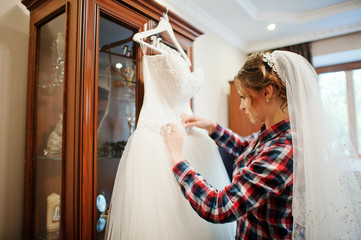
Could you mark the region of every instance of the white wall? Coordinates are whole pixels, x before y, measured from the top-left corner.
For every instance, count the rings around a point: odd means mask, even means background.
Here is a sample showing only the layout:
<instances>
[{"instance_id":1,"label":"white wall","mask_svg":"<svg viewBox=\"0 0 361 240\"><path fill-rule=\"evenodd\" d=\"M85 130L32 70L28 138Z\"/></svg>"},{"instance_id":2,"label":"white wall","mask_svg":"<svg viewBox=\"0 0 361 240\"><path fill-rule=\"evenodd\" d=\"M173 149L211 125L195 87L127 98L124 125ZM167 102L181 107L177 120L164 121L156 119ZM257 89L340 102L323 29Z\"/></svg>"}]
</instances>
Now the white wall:
<instances>
[{"instance_id":1,"label":"white wall","mask_svg":"<svg viewBox=\"0 0 361 240\"><path fill-rule=\"evenodd\" d=\"M312 45L313 64L316 68L319 67L327 66L344 63L357 61L361 61L361 32L353 33L341 36L320 40L313 42Z\"/></svg>"},{"instance_id":2,"label":"white wall","mask_svg":"<svg viewBox=\"0 0 361 240\"><path fill-rule=\"evenodd\" d=\"M19 0L1 0L0 5L0 112L0 212L0 239L22 239L23 204L24 161L26 107L26 100L27 78L29 18L29 13Z\"/></svg>"},{"instance_id":3,"label":"white wall","mask_svg":"<svg viewBox=\"0 0 361 240\"><path fill-rule=\"evenodd\" d=\"M241 53L238 49L232 46L215 34L209 31L195 41L194 50L194 62L195 68L202 68L205 76L204 83L200 92L194 97L194 114L205 117L213 120L225 127L229 126L228 110L229 81L232 80L243 64L246 58L246 55Z\"/></svg>"},{"instance_id":4,"label":"white wall","mask_svg":"<svg viewBox=\"0 0 361 240\"><path fill-rule=\"evenodd\" d=\"M316 56L328 54L338 52L342 52L352 50L361 49L361 32L355 32L357 33L353 33L341 36L325 39L316 41L312 43L312 55Z\"/></svg>"}]
</instances>

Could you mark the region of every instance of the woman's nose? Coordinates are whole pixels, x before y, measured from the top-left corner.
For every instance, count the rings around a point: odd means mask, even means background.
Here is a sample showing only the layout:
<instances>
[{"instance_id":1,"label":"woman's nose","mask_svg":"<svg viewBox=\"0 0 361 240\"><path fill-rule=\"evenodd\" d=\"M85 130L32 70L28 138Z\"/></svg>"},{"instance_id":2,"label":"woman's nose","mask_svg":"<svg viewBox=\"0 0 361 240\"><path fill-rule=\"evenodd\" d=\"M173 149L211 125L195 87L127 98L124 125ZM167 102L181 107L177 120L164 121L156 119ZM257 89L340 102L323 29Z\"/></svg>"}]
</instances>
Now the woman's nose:
<instances>
[{"instance_id":1,"label":"woman's nose","mask_svg":"<svg viewBox=\"0 0 361 240\"><path fill-rule=\"evenodd\" d=\"M239 108L240 110L244 111L245 109L245 107L242 100L241 101Z\"/></svg>"}]
</instances>

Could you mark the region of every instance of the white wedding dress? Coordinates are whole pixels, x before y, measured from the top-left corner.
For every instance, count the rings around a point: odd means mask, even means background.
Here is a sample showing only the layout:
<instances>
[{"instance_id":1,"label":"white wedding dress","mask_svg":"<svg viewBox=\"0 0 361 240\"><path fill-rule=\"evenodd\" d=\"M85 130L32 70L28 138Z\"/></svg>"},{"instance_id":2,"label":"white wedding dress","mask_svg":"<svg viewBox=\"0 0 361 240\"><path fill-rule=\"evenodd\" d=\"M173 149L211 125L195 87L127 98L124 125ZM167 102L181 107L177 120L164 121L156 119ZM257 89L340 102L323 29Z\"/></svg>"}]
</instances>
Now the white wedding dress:
<instances>
[{"instance_id":1,"label":"white wedding dress","mask_svg":"<svg viewBox=\"0 0 361 240\"><path fill-rule=\"evenodd\" d=\"M176 54L143 56L143 67L145 94L137 128L129 139L120 161L113 190L106 232L106 239L143 240L189 240L234 239L236 227L235 223L219 224L210 223L199 217L182 194L173 174L169 155L161 133L161 126L169 122L177 123L184 133L184 157L208 182L219 190L230 183L217 147L206 131L198 129L186 129L182 126L180 117L182 113L192 114L189 101L200 88L203 78L203 73L199 71L191 73L185 61Z\"/></svg>"}]
</instances>

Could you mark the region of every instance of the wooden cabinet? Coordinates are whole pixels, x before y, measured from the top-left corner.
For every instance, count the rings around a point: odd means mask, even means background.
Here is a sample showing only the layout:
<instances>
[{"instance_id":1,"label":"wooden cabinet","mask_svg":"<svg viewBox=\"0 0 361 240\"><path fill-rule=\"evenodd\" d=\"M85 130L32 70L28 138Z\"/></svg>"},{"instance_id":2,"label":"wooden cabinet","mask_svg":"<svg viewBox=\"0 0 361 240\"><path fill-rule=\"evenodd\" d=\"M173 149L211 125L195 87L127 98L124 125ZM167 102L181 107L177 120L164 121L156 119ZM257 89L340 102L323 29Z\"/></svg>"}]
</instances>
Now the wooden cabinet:
<instances>
[{"instance_id":1,"label":"wooden cabinet","mask_svg":"<svg viewBox=\"0 0 361 240\"><path fill-rule=\"evenodd\" d=\"M122 151L130 134L134 130L139 112L142 105L143 89L141 50L130 38L137 32L143 30L145 25L155 25L166 9L154 1L138 0L21 0L30 11L30 27L27 106L24 214L24 239L103 239L108 206L111 196L116 171ZM179 42L191 59L193 42L201 32L171 12L168 12L169 18ZM162 37L167 44L167 36Z\"/></svg>"},{"instance_id":2,"label":"wooden cabinet","mask_svg":"<svg viewBox=\"0 0 361 240\"><path fill-rule=\"evenodd\" d=\"M244 111L240 110L240 100L241 100L235 85L233 81L229 81L230 86L229 105L229 125L231 130L235 132L241 136L247 136L251 134L260 130L261 125L255 125L250 122L249 118L245 115Z\"/></svg>"}]
</instances>

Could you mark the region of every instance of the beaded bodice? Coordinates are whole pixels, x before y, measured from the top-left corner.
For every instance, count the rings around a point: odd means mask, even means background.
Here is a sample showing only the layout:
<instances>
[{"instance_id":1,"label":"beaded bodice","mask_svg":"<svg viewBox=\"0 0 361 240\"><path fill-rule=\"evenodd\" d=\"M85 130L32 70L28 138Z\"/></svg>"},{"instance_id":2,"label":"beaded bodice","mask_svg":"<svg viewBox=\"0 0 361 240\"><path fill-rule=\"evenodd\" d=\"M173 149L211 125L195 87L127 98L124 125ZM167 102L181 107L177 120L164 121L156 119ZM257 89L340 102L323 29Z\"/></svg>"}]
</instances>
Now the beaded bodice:
<instances>
[{"instance_id":1,"label":"beaded bodice","mask_svg":"<svg viewBox=\"0 0 361 240\"><path fill-rule=\"evenodd\" d=\"M143 106L139 118L139 122L155 121L158 122L172 122L180 124L180 115L183 113L192 114L189 101L199 90L203 81L203 73L200 69L194 72L190 72L190 70L186 63L181 56L173 54L169 54L165 55L155 55L149 56L147 55L143 57L143 68L145 92Z\"/></svg>"}]
</instances>

